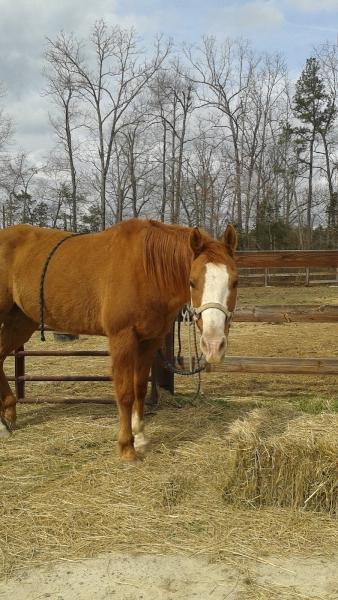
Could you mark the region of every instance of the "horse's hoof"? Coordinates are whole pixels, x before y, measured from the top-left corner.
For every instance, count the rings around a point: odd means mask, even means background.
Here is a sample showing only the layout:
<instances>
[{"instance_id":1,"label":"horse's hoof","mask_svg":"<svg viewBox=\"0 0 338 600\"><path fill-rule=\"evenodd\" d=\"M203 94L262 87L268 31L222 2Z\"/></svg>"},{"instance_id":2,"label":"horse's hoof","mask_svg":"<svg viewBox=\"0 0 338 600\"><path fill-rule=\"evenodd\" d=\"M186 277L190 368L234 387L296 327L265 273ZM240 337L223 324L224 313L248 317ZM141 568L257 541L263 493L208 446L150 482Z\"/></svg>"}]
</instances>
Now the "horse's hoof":
<instances>
[{"instance_id":1,"label":"horse's hoof","mask_svg":"<svg viewBox=\"0 0 338 600\"><path fill-rule=\"evenodd\" d=\"M131 451L124 452L120 455L124 462L125 461L129 463L135 463L138 461L138 457L135 451Z\"/></svg>"},{"instance_id":2,"label":"horse's hoof","mask_svg":"<svg viewBox=\"0 0 338 600\"><path fill-rule=\"evenodd\" d=\"M138 457L133 446L124 446L118 445L119 454L121 458L125 461L132 462L136 462Z\"/></svg>"},{"instance_id":3,"label":"horse's hoof","mask_svg":"<svg viewBox=\"0 0 338 600\"><path fill-rule=\"evenodd\" d=\"M8 407L3 410L1 417L2 423L6 426L9 431L11 431L15 428L16 418L17 420L16 412L15 408L11 407Z\"/></svg>"},{"instance_id":4,"label":"horse's hoof","mask_svg":"<svg viewBox=\"0 0 338 600\"><path fill-rule=\"evenodd\" d=\"M134 446L136 451L143 456L144 455L145 455L149 448L149 440L148 440L145 438L144 437L139 440L138 441L137 436L135 436Z\"/></svg>"},{"instance_id":5,"label":"horse's hoof","mask_svg":"<svg viewBox=\"0 0 338 600\"><path fill-rule=\"evenodd\" d=\"M0 439L3 439L9 437L11 434L9 429L1 420L0 423Z\"/></svg>"}]
</instances>

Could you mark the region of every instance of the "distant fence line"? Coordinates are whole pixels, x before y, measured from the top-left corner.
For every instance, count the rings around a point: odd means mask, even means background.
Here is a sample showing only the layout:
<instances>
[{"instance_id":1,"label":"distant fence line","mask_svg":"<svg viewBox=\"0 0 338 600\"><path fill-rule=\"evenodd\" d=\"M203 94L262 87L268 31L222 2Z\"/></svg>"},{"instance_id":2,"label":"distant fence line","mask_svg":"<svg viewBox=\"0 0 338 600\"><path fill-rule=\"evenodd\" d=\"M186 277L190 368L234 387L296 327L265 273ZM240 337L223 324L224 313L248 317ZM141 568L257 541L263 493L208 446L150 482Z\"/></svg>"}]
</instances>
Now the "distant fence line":
<instances>
[{"instance_id":1,"label":"distant fence line","mask_svg":"<svg viewBox=\"0 0 338 600\"><path fill-rule=\"evenodd\" d=\"M336 250L318 251L292 251L264 251L260 252L254 251L240 251L236 253L236 260L241 276L242 281L249 285L252 284L257 285L257 281L261 280L265 286L282 279L284 284L286 278L290 281L295 280L308 286L322 284L338 284L338 253ZM288 271L280 271L280 269L288 269ZM290 272L290 267L295 270ZM315 273L312 269L316 269Z\"/></svg>"}]
</instances>

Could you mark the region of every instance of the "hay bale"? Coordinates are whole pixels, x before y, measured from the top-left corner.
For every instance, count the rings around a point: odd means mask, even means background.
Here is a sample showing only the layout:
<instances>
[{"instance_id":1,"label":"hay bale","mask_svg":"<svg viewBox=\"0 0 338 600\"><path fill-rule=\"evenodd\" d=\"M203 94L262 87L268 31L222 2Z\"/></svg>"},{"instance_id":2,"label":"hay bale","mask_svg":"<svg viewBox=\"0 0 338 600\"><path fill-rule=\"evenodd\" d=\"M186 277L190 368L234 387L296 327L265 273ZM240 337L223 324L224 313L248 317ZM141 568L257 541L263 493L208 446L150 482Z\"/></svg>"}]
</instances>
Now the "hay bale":
<instances>
[{"instance_id":1,"label":"hay bale","mask_svg":"<svg viewBox=\"0 0 338 600\"><path fill-rule=\"evenodd\" d=\"M324 511L334 515L338 514L338 414L300 415L290 408L286 413L285 409L275 410L265 408L253 410L249 417L243 420L238 420L230 427L229 445L234 454L234 468L225 490L225 497L229 500L256 506L274 506L298 508L316 511Z\"/></svg>"}]
</instances>

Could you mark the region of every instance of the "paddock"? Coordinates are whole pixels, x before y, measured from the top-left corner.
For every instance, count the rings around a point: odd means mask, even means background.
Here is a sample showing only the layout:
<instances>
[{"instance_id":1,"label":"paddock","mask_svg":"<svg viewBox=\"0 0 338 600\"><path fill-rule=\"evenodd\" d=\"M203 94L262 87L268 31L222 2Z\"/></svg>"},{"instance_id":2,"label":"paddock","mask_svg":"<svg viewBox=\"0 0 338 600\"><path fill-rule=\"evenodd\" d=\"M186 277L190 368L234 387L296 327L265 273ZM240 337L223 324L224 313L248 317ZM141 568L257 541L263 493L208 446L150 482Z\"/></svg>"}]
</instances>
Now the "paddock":
<instances>
[{"instance_id":1,"label":"paddock","mask_svg":"<svg viewBox=\"0 0 338 600\"><path fill-rule=\"evenodd\" d=\"M325 569L322 561L335 564L334 550L338 545L337 518L325 512L268 505L253 508L227 501L223 492L233 473L234 457L227 443L228 430L238 419L245 420L258 408L272 409L277 404L287 414L290 408L306 415L337 413L337 376L211 372L203 374L201 399L194 400L196 383L194 378L176 377L174 398L164 392L157 409L148 408L147 429L152 442L147 458L133 468L122 465L115 452L117 413L114 404L98 404L102 401L111 402L111 384L107 382L26 382L26 397L42 403L19 405L18 428L10 439L1 442L4 459L0 465L2 500L2 527L0 533L3 575L20 577L35 567L67 559L67 564L74 568L74 561L118 554L127 557L135 550L155 565L159 555L167 556L167 562L192 559L210 561L217 574L216 583L210 578L209 589L216 589L221 578L218 567L230 568L229 580L238 591L238 598L254 599L311 597L310 592L300 580L292 587L277 575L278 565L284 565L284 575L291 572L293 566L302 564L303 577L307 567ZM337 324L282 321L278 324L234 322L230 336L229 356L270 356L272 347L276 357L337 357ZM332 305L337 304L337 287L240 288L240 306L285 304ZM65 358L53 356L42 358L27 356L26 371L34 375L51 374L107 375L109 364L106 356ZM105 350L105 339L86 337L65 346L55 342L49 332L45 350ZM27 350L42 350L37 333L26 346ZM139 593L134 579L126 582L126 594Z\"/></svg>"}]
</instances>

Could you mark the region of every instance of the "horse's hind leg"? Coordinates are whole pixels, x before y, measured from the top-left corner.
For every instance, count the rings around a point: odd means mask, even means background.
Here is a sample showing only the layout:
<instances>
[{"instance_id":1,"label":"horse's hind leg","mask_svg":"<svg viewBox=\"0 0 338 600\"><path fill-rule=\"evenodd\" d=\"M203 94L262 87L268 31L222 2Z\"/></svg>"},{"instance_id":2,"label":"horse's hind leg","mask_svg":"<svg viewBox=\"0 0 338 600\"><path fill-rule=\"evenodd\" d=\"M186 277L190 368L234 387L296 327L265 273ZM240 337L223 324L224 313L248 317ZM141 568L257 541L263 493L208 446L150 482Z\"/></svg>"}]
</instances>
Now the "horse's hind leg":
<instances>
[{"instance_id":1,"label":"horse's hind leg","mask_svg":"<svg viewBox=\"0 0 338 600\"><path fill-rule=\"evenodd\" d=\"M0 414L2 422L8 429L12 428L16 419L16 399L8 383L8 381L3 369L3 365L4 361L8 355L29 340L33 332L37 329L37 325L22 312L18 307L14 305L5 318L0 331L0 395L1 399L0 406ZM0 437L5 435L4 429L0 427Z\"/></svg>"}]
</instances>

